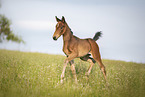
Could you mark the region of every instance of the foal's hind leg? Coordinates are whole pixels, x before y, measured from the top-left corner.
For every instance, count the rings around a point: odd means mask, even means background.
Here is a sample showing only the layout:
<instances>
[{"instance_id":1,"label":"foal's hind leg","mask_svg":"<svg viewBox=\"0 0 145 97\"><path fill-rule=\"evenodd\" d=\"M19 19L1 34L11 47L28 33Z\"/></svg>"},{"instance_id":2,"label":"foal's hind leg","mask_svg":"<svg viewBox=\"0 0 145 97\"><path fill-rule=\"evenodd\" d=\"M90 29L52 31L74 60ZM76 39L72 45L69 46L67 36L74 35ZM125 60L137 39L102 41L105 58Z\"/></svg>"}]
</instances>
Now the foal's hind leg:
<instances>
[{"instance_id":1,"label":"foal's hind leg","mask_svg":"<svg viewBox=\"0 0 145 97\"><path fill-rule=\"evenodd\" d=\"M85 73L87 81L89 76L89 75L93 66L96 62L93 58L89 57L89 54L85 56L80 58L81 60L90 62L90 65L86 73Z\"/></svg>"},{"instance_id":2,"label":"foal's hind leg","mask_svg":"<svg viewBox=\"0 0 145 97\"><path fill-rule=\"evenodd\" d=\"M103 73L105 79L106 81L106 72L105 67L102 62L100 54L98 45L97 44L95 41L90 39L89 42L91 46L91 53L93 57L93 59L97 62L98 62L99 65Z\"/></svg>"},{"instance_id":3,"label":"foal's hind leg","mask_svg":"<svg viewBox=\"0 0 145 97\"><path fill-rule=\"evenodd\" d=\"M90 58L86 61L90 62L90 65L86 73L85 73L87 81L89 76L89 75L91 71L94 64L91 58Z\"/></svg>"},{"instance_id":4,"label":"foal's hind leg","mask_svg":"<svg viewBox=\"0 0 145 97\"><path fill-rule=\"evenodd\" d=\"M105 80L107 80L106 76L106 72L105 67L102 62L103 61L99 60L97 61L101 69L101 70L103 73Z\"/></svg>"},{"instance_id":5,"label":"foal's hind leg","mask_svg":"<svg viewBox=\"0 0 145 97\"><path fill-rule=\"evenodd\" d=\"M94 53L96 54L92 53L93 57L95 60L96 61L97 61L99 65L101 70L103 73L105 80L107 80L106 76L106 72L105 67L102 62L100 55L99 51L98 53Z\"/></svg>"}]
</instances>

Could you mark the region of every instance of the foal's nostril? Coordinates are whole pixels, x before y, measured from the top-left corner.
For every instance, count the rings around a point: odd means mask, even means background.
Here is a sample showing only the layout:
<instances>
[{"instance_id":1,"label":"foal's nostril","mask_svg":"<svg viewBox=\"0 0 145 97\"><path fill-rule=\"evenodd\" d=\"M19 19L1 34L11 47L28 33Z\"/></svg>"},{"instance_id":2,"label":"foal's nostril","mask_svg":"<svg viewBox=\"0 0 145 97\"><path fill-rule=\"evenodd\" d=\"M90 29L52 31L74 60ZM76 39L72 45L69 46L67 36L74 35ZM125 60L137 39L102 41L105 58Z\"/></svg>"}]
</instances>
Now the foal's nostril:
<instances>
[{"instance_id":1,"label":"foal's nostril","mask_svg":"<svg viewBox=\"0 0 145 97\"><path fill-rule=\"evenodd\" d=\"M57 40L55 35L53 38L55 40Z\"/></svg>"}]
</instances>

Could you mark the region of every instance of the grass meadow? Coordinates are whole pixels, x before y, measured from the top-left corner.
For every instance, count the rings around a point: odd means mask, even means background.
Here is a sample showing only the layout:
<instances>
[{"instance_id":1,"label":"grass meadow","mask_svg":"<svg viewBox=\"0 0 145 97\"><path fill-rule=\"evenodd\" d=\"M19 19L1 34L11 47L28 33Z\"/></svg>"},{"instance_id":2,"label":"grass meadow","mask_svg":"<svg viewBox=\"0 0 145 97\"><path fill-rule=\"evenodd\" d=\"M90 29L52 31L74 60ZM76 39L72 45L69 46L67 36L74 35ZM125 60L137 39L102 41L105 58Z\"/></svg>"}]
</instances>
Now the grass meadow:
<instances>
[{"instance_id":1,"label":"grass meadow","mask_svg":"<svg viewBox=\"0 0 145 97\"><path fill-rule=\"evenodd\" d=\"M99 68L98 64L95 64L90 74L88 82L87 80L86 82L85 73L89 66L89 63L81 61L82 60L76 59L75 60L75 66L78 80L78 84L75 84L73 78L69 63L66 69L65 75L64 84L60 84L60 78L63 66L63 64L65 57L61 55L51 55L47 54L23 52L3 50L0 50L0 97L145 97L145 64L129 62L109 60L103 60L104 65L106 66L107 73L108 85L105 81L102 73Z\"/></svg>"}]
</instances>

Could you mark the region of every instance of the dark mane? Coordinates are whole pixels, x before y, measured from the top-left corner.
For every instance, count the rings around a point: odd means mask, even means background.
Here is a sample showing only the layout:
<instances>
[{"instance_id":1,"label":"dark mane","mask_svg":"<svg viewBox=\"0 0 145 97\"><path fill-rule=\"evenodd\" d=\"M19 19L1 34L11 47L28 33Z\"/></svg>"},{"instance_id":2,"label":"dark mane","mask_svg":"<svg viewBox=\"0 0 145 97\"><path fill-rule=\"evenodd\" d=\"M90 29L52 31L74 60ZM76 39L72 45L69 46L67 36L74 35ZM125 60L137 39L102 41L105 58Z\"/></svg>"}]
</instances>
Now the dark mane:
<instances>
[{"instance_id":1,"label":"dark mane","mask_svg":"<svg viewBox=\"0 0 145 97\"><path fill-rule=\"evenodd\" d=\"M71 33L73 34L72 30L70 28Z\"/></svg>"}]
</instances>

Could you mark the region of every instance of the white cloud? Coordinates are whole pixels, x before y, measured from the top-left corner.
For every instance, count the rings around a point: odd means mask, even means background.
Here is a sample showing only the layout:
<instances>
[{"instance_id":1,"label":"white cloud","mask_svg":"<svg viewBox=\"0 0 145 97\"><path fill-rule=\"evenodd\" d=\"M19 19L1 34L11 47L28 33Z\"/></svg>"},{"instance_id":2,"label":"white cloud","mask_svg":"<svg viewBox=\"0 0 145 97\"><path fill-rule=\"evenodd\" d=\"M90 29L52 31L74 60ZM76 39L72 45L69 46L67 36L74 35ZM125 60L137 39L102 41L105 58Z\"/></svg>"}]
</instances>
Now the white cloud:
<instances>
[{"instance_id":1,"label":"white cloud","mask_svg":"<svg viewBox=\"0 0 145 97\"><path fill-rule=\"evenodd\" d=\"M38 30L54 30L55 25L56 23L55 22L47 21L36 21L32 20L34 21L31 20L27 21L29 20L24 21L24 20L20 21L17 21L16 24L18 27L25 29Z\"/></svg>"}]
</instances>

